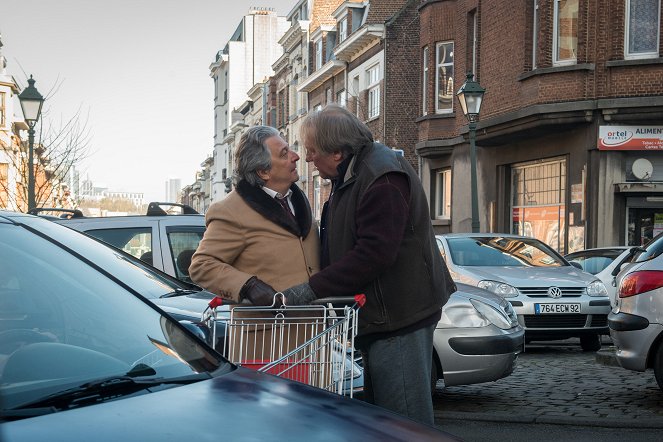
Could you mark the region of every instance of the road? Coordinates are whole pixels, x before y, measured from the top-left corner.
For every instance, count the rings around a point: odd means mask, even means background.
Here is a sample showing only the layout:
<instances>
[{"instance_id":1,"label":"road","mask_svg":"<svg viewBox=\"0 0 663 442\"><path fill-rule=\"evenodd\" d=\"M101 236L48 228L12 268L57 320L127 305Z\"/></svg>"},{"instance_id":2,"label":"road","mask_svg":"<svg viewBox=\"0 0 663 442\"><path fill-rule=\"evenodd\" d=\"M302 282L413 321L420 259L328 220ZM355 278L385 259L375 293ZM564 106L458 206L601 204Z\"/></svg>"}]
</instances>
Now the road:
<instances>
[{"instance_id":1,"label":"road","mask_svg":"<svg viewBox=\"0 0 663 442\"><path fill-rule=\"evenodd\" d=\"M577 339L550 343L543 345L532 343L519 357L516 368L510 376L497 382L467 386L445 387L441 381L433 397L437 424L443 427L444 421L481 422L497 422L519 424L572 425L586 427L656 429L663 433L663 392L658 388L652 371L641 373L602 363L595 353L581 351ZM610 344L607 336L604 340L609 352Z\"/></svg>"}]
</instances>

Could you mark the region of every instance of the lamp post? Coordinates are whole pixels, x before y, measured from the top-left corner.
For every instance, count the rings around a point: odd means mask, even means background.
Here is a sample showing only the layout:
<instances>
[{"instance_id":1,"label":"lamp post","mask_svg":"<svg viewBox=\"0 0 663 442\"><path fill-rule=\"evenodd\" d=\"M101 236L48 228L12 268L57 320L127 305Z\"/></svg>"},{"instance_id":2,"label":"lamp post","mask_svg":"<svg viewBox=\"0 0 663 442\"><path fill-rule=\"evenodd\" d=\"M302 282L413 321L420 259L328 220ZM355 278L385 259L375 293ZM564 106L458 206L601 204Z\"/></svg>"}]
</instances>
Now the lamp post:
<instances>
[{"instance_id":1,"label":"lamp post","mask_svg":"<svg viewBox=\"0 0 663 442\"><path fill-rule=\"evenodd\" d=\"M35 193L34 158L34 136L35 134L34 127L40 116L44 98L34 86L35 81L31 75L28 81L28 87L21 92L18 97L20 102L24 117L29 127L28 136L29 134L28 169L28 210L36 208Z\"/></svg>"},{"instance_id":2,"label":"lamp post","mask_svg":"<svg viewBox=\"0 0 663 442\"><path fill-rule=\"evenodd\" d=\"M480 109L485 91L478 82L474 81L474 75L471 73L467 73L465 82L461 87L456 94L461 106L462 110L468 121L470 148L471 180L472 229L472 233L476 233L480 231L480 225L478 211L478 205L476 161L476 147L475 143L476 135L476 123L478 120Z\"/></svg>"}]
</instances>

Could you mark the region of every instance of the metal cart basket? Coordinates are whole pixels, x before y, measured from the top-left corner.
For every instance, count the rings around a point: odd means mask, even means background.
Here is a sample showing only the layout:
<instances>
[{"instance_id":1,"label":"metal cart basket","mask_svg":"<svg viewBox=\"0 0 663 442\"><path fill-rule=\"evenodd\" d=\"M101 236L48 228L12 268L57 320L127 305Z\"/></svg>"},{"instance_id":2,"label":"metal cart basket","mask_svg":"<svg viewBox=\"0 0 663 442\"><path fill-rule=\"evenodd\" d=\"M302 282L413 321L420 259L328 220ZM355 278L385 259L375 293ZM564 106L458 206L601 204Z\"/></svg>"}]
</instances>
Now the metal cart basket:
<instances>
[{"instance_id":1,"label":"metal cart basket","mask_svg":"<svg viewBox=\"0 0 663 442\"><path fill-rule=\"evenodd\" d=\"M358 311L365 301L365 295L350 297L320 298L311 305L301 306L261 307L238 304L231 307L229 316L221 319L217 313L217 308L228 301L218 298L212 299L202 318L212 331L212 343L223 342L223 349L215 348L234 363L242 366L300 382L336 393L352 396L353 386L352 364L355 359L354 341L357 331ZM219 322L225 323L225 336L217 337Z\"/></svg>"}]
</instances>

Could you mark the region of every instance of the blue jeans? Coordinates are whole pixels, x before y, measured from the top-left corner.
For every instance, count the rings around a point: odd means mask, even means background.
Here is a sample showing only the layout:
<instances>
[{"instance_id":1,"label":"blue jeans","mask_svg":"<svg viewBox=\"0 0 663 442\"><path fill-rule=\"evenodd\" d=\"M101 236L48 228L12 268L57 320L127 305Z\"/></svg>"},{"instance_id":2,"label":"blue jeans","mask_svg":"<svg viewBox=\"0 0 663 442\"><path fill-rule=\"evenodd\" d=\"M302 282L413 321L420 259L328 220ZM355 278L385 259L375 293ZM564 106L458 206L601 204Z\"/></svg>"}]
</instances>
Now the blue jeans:
<instances>
[{"instance_id":1,"label":"blue jeans","mask_svg":"<svg viewBox=\"0 0 663 442\"><path fill-rule=\"evenodd\" d=\"M364 368L364 396L366 401L429 425L434 425L432 398L431 393L431 376L434 324L404 335L391 337L375 341L365 350L361 351Z\"/></svg>"}]
</instances>

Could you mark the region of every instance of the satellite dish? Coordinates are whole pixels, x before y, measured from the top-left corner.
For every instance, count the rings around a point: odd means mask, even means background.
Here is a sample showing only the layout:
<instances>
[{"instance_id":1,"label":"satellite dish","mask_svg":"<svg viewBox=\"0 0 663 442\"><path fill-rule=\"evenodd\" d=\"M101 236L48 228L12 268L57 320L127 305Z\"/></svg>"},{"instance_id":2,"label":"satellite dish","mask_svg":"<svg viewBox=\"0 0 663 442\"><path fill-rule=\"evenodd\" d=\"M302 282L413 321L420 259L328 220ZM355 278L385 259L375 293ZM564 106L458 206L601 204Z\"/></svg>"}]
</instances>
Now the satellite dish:
<instances>
[{"instance_id":1,"label":"satellite dish","mask_svg":"<svg viewBox=\"0 0 663 442\"><path fill-rule=\"evenodd\" d=\"M653 167L652 163L648 160L644 158L640 158L635 160L632 166L632 172L634 176L638 179L642 180L646 180L651 178L653 173Z\"/></svg>"}]
</instances>

